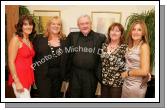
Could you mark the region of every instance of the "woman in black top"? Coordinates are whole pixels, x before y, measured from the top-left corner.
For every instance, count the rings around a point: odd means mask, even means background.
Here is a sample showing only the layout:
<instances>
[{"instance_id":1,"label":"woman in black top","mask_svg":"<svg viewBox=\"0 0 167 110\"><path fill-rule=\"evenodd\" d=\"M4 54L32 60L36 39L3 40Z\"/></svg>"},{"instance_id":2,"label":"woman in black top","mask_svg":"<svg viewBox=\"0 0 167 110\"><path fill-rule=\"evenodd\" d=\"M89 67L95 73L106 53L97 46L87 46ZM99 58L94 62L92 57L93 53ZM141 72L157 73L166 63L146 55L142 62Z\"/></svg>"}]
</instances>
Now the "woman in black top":
<instances>
[{"instance_id":1,"label":"woman in black top","mask_svg":"<svg viewBox=\"0 0 167 110\"><path fill-rule=\"evenodd\" d=\"M36 83L39 93L39 97L49 98L50 97L61 97L61 93L60 91L65 72L66 60L66 56L64 51L65 45L65 37L63 33L62 32L62 22L60 18L56 16L52 18L47 24L45 35L46 36L40 36L35 38L33 44L34 44L34 48L36 52L36 53L33 65L35 71L35 75Z\"/></svg>"},{"instance_id":2,"label":"woman in black top","mask_svg":"<svg viewBox=\"0 0 167 110\"><path fill-rule=\"evenodd\" d=\"M104 98L119 98L121 97L123 81L121 77L121 72L125 71L125 59L124 57L126 49L127 46L124 43L124 29L122 25L118 23L114 23L109 27L108 32L108 42L103 44L102 49L101 59L102 63L102 81L101 92L101 96Z\"/></svg>"}]
</instances>

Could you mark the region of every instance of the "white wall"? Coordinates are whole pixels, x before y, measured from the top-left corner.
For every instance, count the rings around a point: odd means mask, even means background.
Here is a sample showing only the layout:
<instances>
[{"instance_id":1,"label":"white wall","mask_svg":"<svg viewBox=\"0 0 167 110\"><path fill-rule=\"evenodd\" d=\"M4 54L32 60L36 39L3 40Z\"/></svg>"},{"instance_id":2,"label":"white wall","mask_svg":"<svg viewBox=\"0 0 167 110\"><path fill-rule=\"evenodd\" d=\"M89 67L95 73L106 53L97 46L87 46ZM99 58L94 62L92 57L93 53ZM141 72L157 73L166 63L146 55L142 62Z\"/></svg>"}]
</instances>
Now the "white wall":
<instances>
[{"instance_id":1,"label":"white wall","mask_svg":"<svg viewBox=\"0 0 167 110\"><path fill-rule=\"evenodd\" d=\"M87 14L91 16L91 12L94 11L106 11L117 12L121 12L122 14L121 23L124 27L125 26L125 22L127 17L133 13L140 13L154 8L154 6L150 5L128 5L106 5L102 6L98 5L99 6L91 5L84 5L80 6L74 5L61 5L47 6L33 5L29 6L31 5L27 6L27 7L33 15L33 10L57 10L61 11L61 16L63 23L64 31L66 35L69 33L69 28L72 27L77 27L77 19L80 15Z\"/></svg>"}]
</instances>

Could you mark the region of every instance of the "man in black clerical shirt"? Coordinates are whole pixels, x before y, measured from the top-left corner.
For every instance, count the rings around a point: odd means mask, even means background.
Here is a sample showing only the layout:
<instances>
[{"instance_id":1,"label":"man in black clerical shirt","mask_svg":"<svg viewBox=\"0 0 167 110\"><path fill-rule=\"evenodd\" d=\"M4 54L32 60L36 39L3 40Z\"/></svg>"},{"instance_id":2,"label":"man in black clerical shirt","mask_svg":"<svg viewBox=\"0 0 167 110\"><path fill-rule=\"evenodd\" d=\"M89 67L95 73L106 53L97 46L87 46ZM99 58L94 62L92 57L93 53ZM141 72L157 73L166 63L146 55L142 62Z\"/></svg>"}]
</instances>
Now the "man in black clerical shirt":
<instances>
[{"instance_id":1,"label":"man in black clerical shirt","mask_svg":"<svg viewBox=\"0 0 167 110\"><path fill-rule=\"evenodd\" d=\"M67 39L68 45L69 46L68 49L69 55L68 62L67 79L69 82L69 89L70 97L75 98L91 98L95 97L95 95L98 79L99 81L99 77L100 71L98 71L98 67L101 62L100 61L100 56L98 53L98 52L101 48L103 42L104 43L106 38L105 35L98 33L94 32L91 28L92 24L90 17L88 15L84 15L80 17L79 16L77 24L80 30L80 32L72 32L68 35Z\"/></svg>"}]
</instances>

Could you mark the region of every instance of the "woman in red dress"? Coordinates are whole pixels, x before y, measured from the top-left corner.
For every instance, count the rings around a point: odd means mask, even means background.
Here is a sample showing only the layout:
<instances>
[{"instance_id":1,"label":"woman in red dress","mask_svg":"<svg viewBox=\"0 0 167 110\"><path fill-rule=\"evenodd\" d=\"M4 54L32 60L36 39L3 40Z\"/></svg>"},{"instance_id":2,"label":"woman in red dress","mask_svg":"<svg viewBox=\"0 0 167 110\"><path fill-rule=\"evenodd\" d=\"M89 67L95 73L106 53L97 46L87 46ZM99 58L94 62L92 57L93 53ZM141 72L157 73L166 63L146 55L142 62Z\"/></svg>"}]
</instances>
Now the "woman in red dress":
<instances>
[{"instance_id":1,"label":"woman in red dress","mask_svg":"<svg viewBox=\"0 0 167 110\"><path fill-rule=\"evenodd\" d=\"M12 86L15 94L16 98L30 98L30 92L31 86L34 82L34 74L32 66L32 60L35 54L32 44L30 41L29 37L34 35L36 33L35 28L35 24L31 16L29 16L25 15L20 18L17 25L16 26L16 32L12 38L9 44L8 51L8 59L9 67L10 71L8 84Z\"/></svg>"}]
</instances>

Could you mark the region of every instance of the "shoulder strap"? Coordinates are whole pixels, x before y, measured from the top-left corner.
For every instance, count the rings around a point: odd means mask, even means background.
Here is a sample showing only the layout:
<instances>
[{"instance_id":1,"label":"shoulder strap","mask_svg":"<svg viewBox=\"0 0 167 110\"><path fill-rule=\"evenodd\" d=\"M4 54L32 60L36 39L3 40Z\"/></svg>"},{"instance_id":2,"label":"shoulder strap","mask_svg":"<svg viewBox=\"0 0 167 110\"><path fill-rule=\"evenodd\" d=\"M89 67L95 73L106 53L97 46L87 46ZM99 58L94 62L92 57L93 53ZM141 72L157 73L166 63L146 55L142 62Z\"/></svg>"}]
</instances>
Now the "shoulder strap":
<instances>
[{"instance_id":1,"label":"shoulder strap","mask_svg":"<svg viewBox=\"0 0 167 110\"><path fill-rule=\"evenodd\" d=\"M143 41L140 41L139 45L138 45L140 48L143 43Z\"/></svg>"},{"instance_id":2,"label":"shoulder strap","mask_svg":"<svg viewBox=\"0 0 167 110\"><path fill-rule=\"evenodd\" d=\"M20 42L23 42L21 38L17 35L16 36Z\"/></svg>"}]
</instances>

